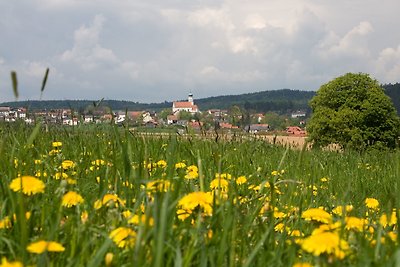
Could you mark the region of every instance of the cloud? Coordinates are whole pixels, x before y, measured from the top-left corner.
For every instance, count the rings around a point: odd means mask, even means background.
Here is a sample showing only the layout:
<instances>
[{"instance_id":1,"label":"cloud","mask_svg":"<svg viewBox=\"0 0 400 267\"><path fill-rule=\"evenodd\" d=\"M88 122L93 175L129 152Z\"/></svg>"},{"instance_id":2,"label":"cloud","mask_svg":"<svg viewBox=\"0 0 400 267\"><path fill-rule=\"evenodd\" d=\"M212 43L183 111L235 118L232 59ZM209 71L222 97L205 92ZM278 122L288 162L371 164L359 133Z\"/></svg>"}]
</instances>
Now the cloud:
<instances>
[{"instance_id":1,"label":"cloud","mask_svg":"<svg viewBox=\"0 0 400 267\"><path fill-rule=\"evenodd\" d=\"M190 90L198 97L231 93L241 93L278 88L315 89L333 78L347 72L367 72L378 79L387 82L398 82L400 43L396 35L397 29L395 23L400 4L397 0L385 0L385 4L371 0L337 1L290 0L256 0L244 2L240 0L194 0L190 1L166 0L133 1L117 0L113 1L101 0L23 0L0 2L0 28L2 39L0 43L0 87L9 82L9 70L17 70L27 97L35 95L46 67L50 67L49 88L45 95L50 98L84 98L101 97L150 102L184 98Z\"/></svg>"},{"instance_id":2,"label":"cloud","mask_svg":"<svg viewBox=\"0 0 400 267\"><path fill-rule=\"evenodd\" d=\"M400 72L400 45L396 48L386 48L381 51L377 60L376 65L377 72L382 78L382 82L387 82L387 83L395 81L399 82Z\"/></svg>"},{"instance_id":3,"label":"cloud","mask_svg":"<svg viewBox=\"0 0 400 267\"><path fill-rule=\"evenodd\" d=\"M105 19L103 15L96 15L93 22L90 26L81 26L74 34L74 44L72 49L64 52L61 56L61 60L66 62L70 61L75 63L84 70L91 70L95 69L101 65L113 64L118 61L113 51L110 49L103 48L99 43L99 36L102 29Z\"/></svg>"}]
</instances>

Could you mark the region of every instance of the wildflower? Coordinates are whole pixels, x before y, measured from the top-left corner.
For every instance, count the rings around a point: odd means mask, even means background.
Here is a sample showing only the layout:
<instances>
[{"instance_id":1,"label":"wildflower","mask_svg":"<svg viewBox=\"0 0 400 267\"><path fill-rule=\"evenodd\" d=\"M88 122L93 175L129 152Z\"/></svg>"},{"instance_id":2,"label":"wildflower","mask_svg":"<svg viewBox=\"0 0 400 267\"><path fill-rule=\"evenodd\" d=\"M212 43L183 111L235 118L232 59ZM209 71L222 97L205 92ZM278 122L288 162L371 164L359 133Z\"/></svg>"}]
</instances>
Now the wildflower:
<instances>
[{"instance_id":1,"label":"wildflower","mask_svg":"<svg viewBox=\"0 0 400 267\"><path fill-rule=\"evenodd\" d=\"M217 178L217 179L212 180L210 184L210 189L213 190L217 190L219 189L224 192L228 191L228 187L229 185L228 181L222 178L221 179Z\"/></svg>"},{"instance_id":2,"label":"wildflower","mask_svg":"<svg viewBox=\"0 0 400 267\"><path fill-rule=\"evenodd\" d=\"M236 180L236 184L239 185L245 184L247 182L247 178L244 176L239 176Z\"/></svg>"},{"instance_id":3,"label":"wildflower","mask_svg":"<svg viewBox=\"0 0 400 267\"><path fill-rule=\"evenodd\" d=\"M329 181L329 178L325 177L323 177L319 180L322 182L324 182L324 183Z\"/></svg>"},{"instance_id":4,"label":"wildflower","mask_svg":"<svg viewBox=\"0 0 400 267\"><path fill-rule=\"evenodd\" d=\"M11 222L10 218L7 216L5 217L4 218L0 220L0 229L7 229L11 228L12 225Z\"/></svg>"},{"instance_id":5,"label":"wildflower","mask_svg":"<svg viewBox=\"0 0 400 267\"><path fill-rule=\"evenodd\" d=\"M284 232L285 228L285 225L282 223L278 223L274 228L275 232L280 232L280 233Z\"/></svg>"},{"instance_id":6,"label":"wildflower","mask_svg":"<svg viewBox=\"0 0 400 267\"><path fill-rule=\"evenodd\" d=\"M335 214L341 216L343 213L343 209L345 212L346 213L351 212L353 210L353 206L351 205L348 205L344 206L338 206L336 207L331 211Z\"/></svg>"},{"instance_id":7,"label":"wildflower","mask_svg":"<svg viewBox=\"0 0 400 267\"><path fill-rule=\"evenodd\" d=\"M304 263L296 263L291 267L311 267L313 266L309 263L302 262Z\"/></svg>"},{"instance_id":8,"label":"wildflower","mask_svg":"<svg viewBox=\"0 0 400 267\"><path fill-rule=\"evenodd\" d=\"M301 247L305 252L312 253L315 257L325 253L329 255L333 255L339 259L343 259L345 256L345 252L349 249L349 245L346 241L341 239L337 233L331 232L324 232L312 235L308 237L301 242Z\"/></svg>"},{"instance_id":9,"label":"wildflower","mask_svg":"<svg viewBox=\"0 0 400 267\"><path fill-rule=\"evenodd\" d=\"M279 175L279 172L276 170L272 171L271 174L272 176L276 176Z\"/></svg>"},{"instance_id":10,"label":"wildflower","mask_svg":"<svg viewBox=\"0 0 400 267\"><path fill-rule=\"evenodd\" d=\"M227 173L221 173L223 174L216 173L215 176L216 180L218 178L224 179L231 180L232 177L231 174Z\"/></svg>"},{"instance_id":11,"label":"wildflower","mask_svg":"<svg viewBox=\"0 0 400 267\"><path fill-rule=\"evenodd\" d=\"M156 163L159 168L166 168L167 164L168 163L164 160L160 160Z\"/></svg>"},{"instance_id":12,"label":"wildflower","mask_svg":"<svg viewBox=\"0 0 400 267\"><path fill-rule=\"evenodd\" d=\"M109 252L107 254L106 252L105 258L105 262L106 266L111 266L114 255L113 253Z\"/></svg>"},{"instance_id":13,"label":"wildflower","mask_svg":"<svg viewBox=\"0 0 400 267\"><path fill-rule=\"evenodd\" d=\"M381 216L379 221L382 226L385 227L389 226L393 226L397 224L397 220L396 211L393 211L389 217L385 214L384 214Z\"/></svg>"},{"instance_id":14,"label":"wildflower","mask_svg":"<svg viewBox=\"0 0 400 267\"><path fill-rule=\"evenodd\" d=\"M69 176L67 176L69 175L63 172L62 173L58 172L56 172L54 177L56 180L63 179L68 179Z\"/></svg>"},{"instance_id":15,"label":"wildflower","mask_svg":"<svg viewBox=\"0 0 400 267\"><path fill-rule=\"evenodd\" d=\"M0 267L23 267L23 264L21 262L17 261L10 262L4 257L3 257L0 264Z\"/></svg>"},{"instance_id":16,"label":"wildflower","mask_svg":"<svg viewBox=\"0 0 400 267\"><path fill-rule=\"evenodd\" d=\"M365 204L369 209L378 210L379 208L379 201L377 199L373 198L366 198L365 200Z\"/></svg>"},{"instance_id":17,"label":"wildflower","mask_svg":"<svg viewBox=\"0 0 400 267\"><path fill-rule=\"evenodd\" d=\"M89 215L87 211L83 211L81 214L81 222L84 224L87 222Z\"/></svg>"},{"instance_id":18,"label":"wildflower","mask_svg":"<svg viewBox=\"0 0 400 267\"><path fill-rule=\"evenodd\" d=\"M198 208L203 211L205 215L209 215L209 217L212 213L212 207L213 199L212 195L208 192L192 192L183 197L179 200L178 205L181 209L176 213L178 213L178 217L184 213L185 212L189 214L190 215L194 209Z\"/></svg>"},{"instance_id":19,"label":"wildflower","mask_svg":"<svg viewBox=\"0 0 400 267\"><path fill-rule=\"evenodd\" d=\"M317 221L323 223L330 223L332 220L331 215L327 212L320 208L310 208L302 213L302 218L304 218L306 220L312 220Z\"/></svg>"},{"instance_id":20,"label":"wildflower","mask_svg":"<svg viewBox=\"0 0 400 267\"><path fill-rule=\"evenodd\" d=\"M194 179L198 178L199 174L198 176L198 170L197 166L193 165L189 166L188 165L186 172L185 178L188 179Z\"/></svg>"},{"instance_id":21,"label":"wildflower","mask_svg":"<svg viewBox=\"0 0 400 267\"><path fill-rule=\"evenodd\" d=\"M180 162L175 164L175 169L183 169L187 166L186 165L184 162Z\"/></svg>"},{"instance_id":22,"label":"wildflower","mask_svg":"<svg viewBox=\"0 0 400 267\"><path fill-rule=\"evenodd\" d=\"M150 217L151 218L146 217L144 214L140 215L135 214L128 219L128 223L131 224L137 225L142 224L147 224L151 226L154 225L154 219Z\"/></svg>"},{"instance_id":23,"label":"wildflower","mask_svg":"<svg viewBox=\"0 0 400 267\"><path fill-rule=\"evenodd\" d=\"M12 180L9 186L14 192L18 192L22 190L23 193L28 196L33 195L39 193L43 193L45 188L45 186L44 182L32 176L21 176L23 177L19 177Z\"/></svg>"},{"instance_id":24,"label":"wildflower","mask_svg":"<svg viewBox=\"0 0 400 267\"><path fill-rule=\"evenodd\" d=\"M63 196L62 201L62 206L70 208L69 207L75 206L84 202L84 200L81 195L76 192L72 191L69 191Z\"/></svg>"},{"instance_id":25,"label":"wildflower","mask_svg":"<svg viewBox=\"0 0 400 267\"><path fill-rule=\"evenodd\" d=\"M107 163L103 160L101 159L97 159L91 162L91 164L95 166L102 166L106 164Z\"/></svg>"},{"instance_id":26,"label":"wildflower","mask_svg":"<svg viewBox=\"0 0 400 267\"><path fill-rule=\"evenodd\" d=\"M96 210L101 208L104 205L109 206L113 204L115 204L117 207L120 203L121 207L125 205L125 201L121 199L115 194L105 194L102 199L103 200L99 200L95 201L94 206L94 207Z\"/></svg>"},{"instance_id":27,"label":"wildflower","mask_svg":"<svg viewBox=\"0 0 400 267\"><path fill-rule=\"evenodd\" d=\"M53 150L49 151L49 155L52 156L56 155L56 154L60 153L60 150L56 149L51 149Z\"/></svg>"},{"instance_id":28,"label":"wildflower","mask_svg":"<svg viewBox=\"0 0 400 267\"><path fill-rule=\"evenodd\" d=\"M64 170L71 169L75 167L75 163L73 161L69 160L64 160L61 164L61 166Z\"/></svg>"},{"instance_id":29,"label":"wildflower","mask_svg":"<svg viewBox=\"0 0 400 267\"><path fill-rule=\"evenodd\" d=\"M170 189L171 185L170 181L166 180L158 179L157 180L151 181L147 183L146 188L148 191L155 192L166 192Z\"/></svg>"},{"instance_id":30,"label":"wildflower","mask_svg":"<svg viewBox=\"0 0 400 267\"><path fill-rule=\"evenodd\" d=\"M366 220L361 218L353 217L346 217L345 220L346 226L344 227L348 230L355 230L361 232L365 229L364 228L367 224Z\"/></svg>"},{"instance_id":31,"label":"wildflower","mask_svg":"<svg viewBox=\"0 0 400 267\"><path fill-rule=\"evenodd\" d=\"M29 244L31 245L28 245L27 249L30 253L41 254L47 251L50 252L63 252L65 249L61 244L53 241L46 241L42 240Z\"/></svg>"},{"instance_id":32,"label":"wildflower","mask_svg":"<svg viewBox=\"0 0 400 267\"><path fill-rule=\"evenodd\" d=\"M52 142L52 147L56 149L60 148L62 146L62 142L56 141L54 142Z\"/></svg>"},{"instance_id":33,"label":"wildflower","mask_svg":"<svg viewBox=\"0 0 400 267\"><path fill-rule=\"evenodd\" d=\"M109 235L109 236L118 247L123 248L128 246L130 247L134 245L136 236L136 231L135 233L132 229L125 227L119 227L112 231Z\"/></svg>"}]
</instances>

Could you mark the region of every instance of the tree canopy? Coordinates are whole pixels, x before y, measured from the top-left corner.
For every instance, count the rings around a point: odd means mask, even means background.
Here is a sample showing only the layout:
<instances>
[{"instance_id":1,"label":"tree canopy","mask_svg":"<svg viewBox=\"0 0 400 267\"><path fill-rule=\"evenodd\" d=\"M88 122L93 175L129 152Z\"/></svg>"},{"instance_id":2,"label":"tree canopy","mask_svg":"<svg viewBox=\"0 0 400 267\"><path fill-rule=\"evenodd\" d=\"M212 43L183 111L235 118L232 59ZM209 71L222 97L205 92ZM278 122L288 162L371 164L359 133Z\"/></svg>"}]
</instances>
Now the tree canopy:
<instances>
[{"instance_id":1,"label":"tree canopy","mask_svg":"<svg viewBox=\"0 0 400 267\"><path fill-rule=\"evenodd\" d=\"M373 79L367 74L360 73L356 74L352 73L348 73L321 86L317 93L310 102L313 113L307 127L310 141L316 146L325 146L333 143L338 144L344 148L349 148L362 149L370 146L383 147L395 147L399 134L400 121L392 102L377 81Z\"/></svg>"}]
</instances>

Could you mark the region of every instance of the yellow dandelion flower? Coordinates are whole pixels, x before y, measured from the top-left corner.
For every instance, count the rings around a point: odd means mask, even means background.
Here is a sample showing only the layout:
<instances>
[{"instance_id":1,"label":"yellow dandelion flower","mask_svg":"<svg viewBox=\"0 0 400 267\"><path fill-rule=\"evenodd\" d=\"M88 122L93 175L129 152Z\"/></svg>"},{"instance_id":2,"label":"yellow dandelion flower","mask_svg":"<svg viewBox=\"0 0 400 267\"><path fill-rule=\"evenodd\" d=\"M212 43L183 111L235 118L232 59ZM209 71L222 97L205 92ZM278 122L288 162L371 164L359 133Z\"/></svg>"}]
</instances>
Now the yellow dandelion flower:
<instances>
[{"instance_id":1,"label":"yellow dandelion flower","mask_svg":"<svg viewBox=\"0 0 400 267\"><path fill-rule=\"evenodd\" d=\"M212 180L210 184L210 189L212 190L216 190L220 189L222 191L226 192L228 189L229 184L227 180L222 178L218 178L213 180Z\"/></svg>"},{"instance_id":2,"label":"yellow dandelion flower","mask_svg":"<svg viewBox=\"0 0 400 267\"><path fill-rule=\"evenodd\" d=\"M167 162L164 160L160 160L156 163L159 168L166 168L167 166Z\"/></svg>"},{"instance_id":3,"label":"yellow dandelion flower","mask_svg":"<svg viewBox=\"0 0 400 267\"><path fill-rule=\"evenodd\" d=\"M105 263L107 267L112 265L112 261L114 256L114 254L110 252L108 252L107 254L106 252L105 259Z\"/></svg>"},{"instance_id":4,"label":"yellow dandelion flower","mask_svg":"<svg viewBox=\"0 0 400 267\"><path fill-rule=\"evenodd\" d=\"M279 171L275 170L271 172L272 177L273 176L275 176L279 175Z\"/></svg>"},{"instance_id":5,"label":"yellow dandelion flower","mask_svg":"<svg viewBox=\"0 0 400 267\"><path fill-rule=\"evenodd\" d=\"M75 163L71 160L64 160L61 164L61 166L64 170L71 169L75 167Z\"/></svg>"},{"instance_id":6,"label":"yellow dandelion flower","mask_svg":"<svg viewBox=\"0 0 400 267\"><path fill-rule=\"evenodd\" d=\"M283 233L285 230L285 225L282 223L278 223L274 228L275 232Z\"/></svg>"},{"instance_id":7,"label":"yellow dandelion flower","mask_svg":"<svg viewBox=\"0 0 400 267\"><path fill-rule=\"evenodd\" d=\"M341 224L342 225L340 221L337 222L328 224L322 224L317 228L312 231L312 235L320 234L321 233L326 232L330 231L329 232L337 231L341 228Z\"/></svg>"},{"instance_id":8,"label":"yellow dandelion flower","mask_svg":"<svg viewBox=\"0 0 400 267\"><path fill-rule=\"evenodd\" d=\"M313 266L309 263L302 262L304 263L296 263L291 267L311 267Z\"/></svg>"},{"instance_id":9,"label":"yellow dandelion flower","mask_svg":"<svg viewBox=\"0 0 400 267\"><path fill-rule=\"evenodd\" d=\"M328 182L329 180L329 178L325 177L323 177L319 180L322 182Z\"/></svg>"},{"instance_id":10,"label":"yellow dandelion flower","mask_svg":"<svg viewBox=\"0 0 400 267\"><path fill-rule=\"evenodd\" d=\"M102 166L106 164L107 163L103 160L101 159L97 159L91 162L91 164L95 166Z\"/></svg>"},{"instance_id":11,"label":"yellow dandelion flower","mask_svg":"<svg viewBox=\"0 0 400 267\"><path fill-rule=\"evenodd\" d=\"M191 213L194 209L199 208L203 211L204 214L209 216L212 214L212 210L213 198L212 194L208 192L193 192L186 195L179 200L178 205L181 209L182 210Z\"/></svg>"},{"instance_id":12,"label":"yellow dandelion flower","mask_svg":"<svg viewBox=\"0 0 400 267\"><path fill-rule=\"evenodd\" d=\"M109 235L110 239L119 247L122 248L127 247L131 247L134 245L136 237L136 231L135 233L132 229L125 227L121 227L114 229Z\"/></svg>"},{"instance_id":13,"label":"yellow dandelion flower","mask_svg":"<svg viewBox=\"0 0 400 267\"><path fill-rule=\"evenodd\" d=\"M231 180L232 179L232 175L228 173L221 173L223 174L216 173L215 176L216 179L220 178L223 179Z\"/></svg>"},{"instance_id":14,"label":"yellow dandelion flower","mask_svg":"<svg viewBox=\"0 0 400 267\"><path fill-rule=\"evenodd\" d=\"M11 228L12 225L11 222L10 218L7 216L5 217L4 218L0 220L0 229L7 229Z\"/></svg>"},{"instance_id":15,"label":"yellow dandelion flower","mask_svg":"<svg viewBox=\"0 0 400 267\"><path fill-rule=\"evenodd\" d=\"M31 245L28 245L27 249L30 253L41 254L47 251L50 252L63 252L65 249L61 244L53 241L46 241L42 240L29 244Z\"/></svg>"},{"instance_id":16,"label":"yellow dandelion flower","mask_svg":"<svg viewBox=\"0 0 400 267\"><path fill-rule=\"evenodd\" d=\"M54 142L52 142L52 147L54 148L58 148L62 147L62 142L56 141Z\"/></svg>"},{"instance_id":17,"label":"yellow dandelion flower","mask_svg":"<svg viewBox=\"0 0 400 267\"><path fill-rule=\"evenodd\" d=\"M357 231L362 232L367 224L367 222L365 219L356 217L346 217L345 220L345 229L349 230L353 230Z\"/></svg>"},{"instance_id":18,"label":"yellow dandelion flower","mask_svg":"<svg viewBox=\"0 0 400 267\"><path fill-rule=\"evenodd\" d=\"M156 179L158 180L151 181L146 184L146 189L151 192L166 192L170 190L171 186L171 185L170 181L161 179Z\"/></svg>"},{"instance_id":19,"label":"yellow dandelion flower","mask_svg":"<svg viewBox=\"0 0 400 267\"><path fill-rule=\"evenodd\" d=\"M365 200L365 204L369 209L378 210L379 208L379 201L377 199L373 198L366 198Z\"/></svg>"},{"instance_id":20,"label":"yellow dandelion flower","mask_svg":"<svg viewBox=\"0 0 400 267\"><path fill-rule=\"evenodd\" d=\"M63 179L68 179L69 176L67 176L69 175L63 172L62 173L58 172L56 172L54 177L56 180Z\"/></svg>"},{"instance_id":21,"label":"yellow dandelion flower","mask_svg":"<svg viewBox=\"0 0 400 267\"><path fill-rule=\"evenodd\" d=\"M81 222L84 224L88 221L89 215L87 211L84 211L82 212L80 218L81 216Z\"/></svg>"},{"instance_id":22,"label":"yellow dandelion flower","mask_svg":"<svg viewBox=\"0 0 400 267\"><path fill-rule=\"evenodd\" d=\"M150 217L149 218L145 215L143 214L139 215L135 214L128 219L128 223L131 224L137 225L142 224L147 224L151 226L155 225L154 224L154 219Z\"/></svg>"},{"instance_id":23,"label":"yellow dandelion flower","mask_svg":"<svg viewBox=\"0 0 400 267\"><path fill-rule=\"evenodd\" d=\"M94 204L94 207L96 210L101 208L101 207L105 205L106 206L114 205L118 207L118 205L124 206L125 205L125 201L120 198L115 194L105 194L101 200L96 200Z\"/></svg>"},{"instance_id":24,"label":"yellow dandelion flower","mask_svg":"<svg viewBox=\"0 0 400 267\"><path fill-rule=\"evenodd\" d=\"M388 231L388 235L387 233L389 240L391 240L393 242L397 243L397 238L398 234L396 232L390 231L389 233Z\"/></svg>"},{"instance_id":25,"label":"yellow dandelion flower","mask_svg":"<svg viewBox=\"0 0 400 267\"><path fill-rule=\"evenodd\" d=\"M81 195L76 192L72 191L68 191L63 197L62 200L62 206L70 208L70 207L75 206L84 202L84 200Z\"/></svg>"},{"instance_id":26,"label":"yellow dandelion flower","mask_svg":"<svg viewBox=\"0 0 400 267\"><path fill-rule=\"evenodd\" d=\"M397 224L397 220L396 211L393 211L389 217L385 214L382 214L379 221L382 226L385 227L389 226L393 226Z\"/></svg>"},{"instance_id":27,"label":"yellow dandelion flower","mask_svg":"<svg viewBox=\"0 0 400 267\"><path fill-rule=\"evenodd\" d=\"M23 194L30 196L39 193L43 193L45 188L45 186L44 182L32 176L21 176L23 177L19 177L12 180L9 186L14 192L18 192L22 190Z\"/></svg>"},{"instance_id":28,"label":"yellow dandelion flower","mask_svg":"<svg viewBox=\"0 0 400 267\"><path fill-rule=\"evenodd\" d=\"M180 162L175 164L175 169L183 169L187 166L186 165L184 162Z\"/></svg>"},{"instance_id":29,"label":"yellow dandelion flower","mask_svg":"<svg viewBox=\"0 0 400 267\"><path fill-rule=\"evenodd\" d=\"M4 257L3 257L0 264L0 267L23 267L23 264L22 263L18 261L14 261L10 262Z\"/></svg>"},{"instance_id":30,"label":"yellow dandelion flower","mask_svg":"<svg viewBox=\"0 0 400 267\"><path fill-rule=\"evenodd\" d=\"M310 208L302 213L302 218L309 221L311 220L316 221L327 224L331 222L332 220L332 218L330 214L324 210L320 208Z\"/></svg>"},{"instance_id":31,"label":"yellow dandelion flower","mask_svg":"<svg viewBox=\"0 0 400 267\"><path fill-rule=\"evenodd\" d=\"M244 176L239 176L236 180L236 184L241 185L246 183L247 182L247 178Z\"/></svg>"},{"instance_id":32,"label":"yellow dandelion flower","mask_svg":"<svg viewBox=\"0 0 400 267\"><path fill-rule=\"evenodd\" d=\"M353 206L351 205L347 205L343 206L338 206L333 209L332 212L333 213L340 216L343 215L343 211L346 213L344 214L351 212L353 210Z\"/></svg>"},{"instance_id":33,"label":"yellow dandelion flower","mask_svg":"<svg viewBox=\"0 0 400 267\"><path fill-rule=\"evenodd\" d=\"M51 149L53 150L49 151L49 155L52 156L56 155L56 154L60 153L60 150L58 149Z\"/></svg>"},{"instance_id":34,"label":"yellow dandelion flower","mask_svg":"<svg viewBox=\"0 0 400 267\"><path fill-rule=\"evenodd\" d=\"M301 248L305 251L314 255L314 256L318 256L324 253L329 254L327 255L332 255L340 259L344 258L346 254L345 253L349 250L349 246L346 241L341 239L337 233L333 232L323 232L318 234L312 235L304 239L301 243Z\"/></svg>"}]
</instances>

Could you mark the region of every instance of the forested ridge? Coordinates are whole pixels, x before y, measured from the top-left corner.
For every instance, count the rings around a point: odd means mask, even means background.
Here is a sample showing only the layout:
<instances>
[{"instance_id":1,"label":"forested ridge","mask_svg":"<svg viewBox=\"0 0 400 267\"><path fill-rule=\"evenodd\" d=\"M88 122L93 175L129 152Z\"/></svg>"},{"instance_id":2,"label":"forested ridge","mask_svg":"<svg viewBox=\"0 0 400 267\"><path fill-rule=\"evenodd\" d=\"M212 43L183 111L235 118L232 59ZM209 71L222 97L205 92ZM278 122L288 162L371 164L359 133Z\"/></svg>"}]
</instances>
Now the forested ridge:
<instances>
[{"instance_id":1,"label":"forested ridge","mask_svg":"<svg viewBox=\"0 0 400 267\"><path fill-rule=\"evenodd\" d=\"M194 103L199 106L200 110L217 109L229 109L232 105L237 105L247 110L255 112L265 112L272 111L280 113L285 113L298 110L310 111L309 102L316 93L315 91L304 91L288 89L282 89L278 90L264 91L234 95L226 95L196 99ZM30 100L26 101L5 102L0 104L1 106L22 107L26 107L30 109L64 109L69 108L77 110L83 110L89 106L98 104L110 107L113 110L152 110L159 111L163 109L172 107L172 102L167 101L160 103L141 103L132 101L116 100L40 100ZM391 98L399 115L400 113L400 82L393 84L386 84L382 86L386 94Z\"/></svg>"}]
</instances>

